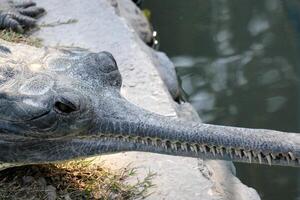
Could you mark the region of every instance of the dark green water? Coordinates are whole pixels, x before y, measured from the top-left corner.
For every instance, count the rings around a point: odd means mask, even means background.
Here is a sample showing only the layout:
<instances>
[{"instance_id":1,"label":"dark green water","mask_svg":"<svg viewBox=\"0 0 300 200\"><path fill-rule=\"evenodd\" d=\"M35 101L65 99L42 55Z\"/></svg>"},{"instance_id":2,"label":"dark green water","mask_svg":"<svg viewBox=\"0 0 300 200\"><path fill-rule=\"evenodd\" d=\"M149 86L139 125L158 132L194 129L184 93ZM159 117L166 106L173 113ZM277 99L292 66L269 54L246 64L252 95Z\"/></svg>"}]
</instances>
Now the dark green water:
<instances>
[{"instance_id":1,"label":"dark green water","mask_svg":"<svg viewBox=\"0 0 300 200\"><path fill-rule=\"evenodd\" d=\"M204 121L208 123L260 128L266 128L287 131L300 132L300 1L292 0L192 0L187 1L179 0L146 0L142 6L151 10L154 27L158 32L160 44L160 50L165 51L172 59L177 68L177 71L188 99L195 107ZM300 200L300 170L292 168L271 167L236 163L237 173L242 182L256 189L259 193L263 200Z\"/></svg>"}]
</instances>

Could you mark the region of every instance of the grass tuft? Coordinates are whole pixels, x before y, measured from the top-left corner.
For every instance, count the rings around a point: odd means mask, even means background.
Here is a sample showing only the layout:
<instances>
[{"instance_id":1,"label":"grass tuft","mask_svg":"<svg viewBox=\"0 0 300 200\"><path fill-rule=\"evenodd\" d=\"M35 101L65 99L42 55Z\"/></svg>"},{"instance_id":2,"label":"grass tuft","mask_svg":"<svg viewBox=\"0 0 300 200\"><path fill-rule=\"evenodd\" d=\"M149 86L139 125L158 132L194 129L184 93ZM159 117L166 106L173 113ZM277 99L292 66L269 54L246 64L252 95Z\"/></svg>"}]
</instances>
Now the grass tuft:
<instances>
[{"instance_id":1,"label":"grass tuft","mask_svg":"<svg viewBox=\"0 0 300 200\"><path fill-rule=\"evenodd\" d=\"M0 30L0 38L4 40L9 42L20 43L26 44L32 46L38 47L42 47L42 40L38 38L32 37L25 34L22 34L14 32L10 30Z\"/></svg>"},{"instance_id":2,"label":"grass tuft","mask_svg":"<svg viewBox=\"0 0 300 200\"><path fill-rule=\"evenodd\" d=\"M152 180L155 175L156 174L150 173L142 180L136 180L135 183L129 183L128 179L134 177L136 174L136 169L128 167L116 171L112 171L109 169L104 167L100 164L92 164L92 161L80 160L76 161L73 161L62 164L47 164L16 167L0 171L0 200L8 200L12 199L16 200L27 199L45 199L72 200L83 199L100 200L115 199L119 200L134 199L142 199L149 195L148 188L153 187Z\"/></svg>"}]
</instances>

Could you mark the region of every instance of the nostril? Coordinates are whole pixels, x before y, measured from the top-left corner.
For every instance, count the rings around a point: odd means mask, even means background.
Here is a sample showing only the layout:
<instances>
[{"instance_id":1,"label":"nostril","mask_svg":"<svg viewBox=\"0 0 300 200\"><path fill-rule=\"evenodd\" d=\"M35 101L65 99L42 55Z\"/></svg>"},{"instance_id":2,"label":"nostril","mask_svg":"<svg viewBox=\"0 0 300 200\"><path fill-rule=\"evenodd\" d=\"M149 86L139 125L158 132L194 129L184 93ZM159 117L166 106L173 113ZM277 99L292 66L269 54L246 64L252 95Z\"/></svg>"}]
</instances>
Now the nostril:
<instances>
[{"instance_id":1,"label":"nostril","mask_svg":"<svg viewBox=\"0 0 300 200\"><path fill-rule=\"evenodd\" d=\"M105 73L109 73L113 71L118 70L117 64L115 59L113 55L111 53L104 51L98 54L99 63L101 67L100 70Z\"/></svg>"}]
</instances>

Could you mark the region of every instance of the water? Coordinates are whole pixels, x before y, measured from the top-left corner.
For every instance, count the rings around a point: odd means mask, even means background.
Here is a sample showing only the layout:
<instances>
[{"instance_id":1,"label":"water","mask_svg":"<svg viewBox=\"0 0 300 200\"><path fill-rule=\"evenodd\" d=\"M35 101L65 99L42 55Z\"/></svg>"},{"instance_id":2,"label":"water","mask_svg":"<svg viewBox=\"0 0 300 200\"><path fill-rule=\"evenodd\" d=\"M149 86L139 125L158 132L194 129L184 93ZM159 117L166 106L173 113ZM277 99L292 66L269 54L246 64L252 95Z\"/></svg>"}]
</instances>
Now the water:
<instances>
[{"instance_id":1,"label":"water","mask_svg":"<svg viewBox=\"0 0 300 200\"><path fill-rule=\"evenodd\" d=\"M300 132L300 47L300 1L292 0L212 0L208 1L194 0L185 1L179 0L147 0L142 7L150 9L152 22L159 35L160 49L168 54L176 65L178 74L187 97L197 110L204 121L208 123L260 128L266 128L287 131ZM263 200L300 200L300 169L240 164L236 163L237 173L242 182L256 189L259 193Z\"/></svg>"}]
</instances>

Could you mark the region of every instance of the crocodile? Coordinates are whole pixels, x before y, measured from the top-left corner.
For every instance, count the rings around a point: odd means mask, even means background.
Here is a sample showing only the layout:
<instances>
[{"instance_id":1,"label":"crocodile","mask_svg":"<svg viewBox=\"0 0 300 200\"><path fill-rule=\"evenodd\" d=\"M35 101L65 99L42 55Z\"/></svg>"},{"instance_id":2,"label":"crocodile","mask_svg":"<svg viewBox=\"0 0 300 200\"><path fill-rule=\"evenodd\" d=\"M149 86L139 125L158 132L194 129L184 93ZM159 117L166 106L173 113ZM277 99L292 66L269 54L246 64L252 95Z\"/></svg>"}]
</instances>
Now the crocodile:
<instances>
[{"instance_id":1,"label":"crocodile","mask_svg":"<svg viewBox=\"0 0 300 200\"><path fill-rule=\"evenodd\" d=\"M108 52L92 52L86 49L61 47L54 48L50 47L37 48L22 44L10 43L0 39L0 162L4 168L18 165L48 163L99 155L130 151L137 151L209 159L230 160L240 162L300 167L300 133L288 133L271 130L243 128L182 121L150 112L131 103L121 95L120 90L122 83L122 78L113 55Z\"/></svg>"}]
</instances>

